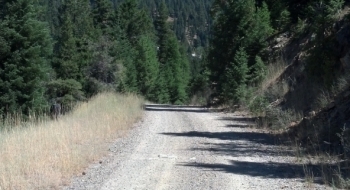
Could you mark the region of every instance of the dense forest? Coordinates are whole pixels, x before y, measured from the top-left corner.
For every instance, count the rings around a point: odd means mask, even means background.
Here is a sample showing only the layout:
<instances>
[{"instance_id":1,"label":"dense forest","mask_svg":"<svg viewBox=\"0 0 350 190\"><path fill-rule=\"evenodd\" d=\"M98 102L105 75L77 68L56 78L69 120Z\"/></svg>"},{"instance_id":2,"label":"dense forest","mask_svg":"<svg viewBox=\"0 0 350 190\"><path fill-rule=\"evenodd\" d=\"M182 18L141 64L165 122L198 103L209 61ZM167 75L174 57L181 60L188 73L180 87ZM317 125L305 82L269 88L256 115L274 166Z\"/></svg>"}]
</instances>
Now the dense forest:
<instances>
[{"instance_id":1,"label":"dense forest","mask_svg":"<svg viewBox=\"0 0 350 190\"><path fill-rule=\"evenodd\" d=\"M165 0L165 4L167 5L169 16L168 14L170 24L176 35L178 39L182 42L188 44L188 51L195 51L199 48L204 47L208 46L209 40L210 30L212 22L211 23L210 11L213 0ZM145 8L154 20L157 16L157 10L160 5L162 1L156 0L144 0L140 2L140 8ZM117 7L124 0L112 0L114 6Z\"/></svg>"},{"instance_id":2,"label":"dense forest","mask_svg":"<svg viewBox=\"0 0 350 190\"><path fill-rule=\"evenodd\" d=\"M14 1L0 1L0 108L2 115L20 112L26 114L45 111L52 102L59 101L68 111L75 102L86 100L101 91L112 90L139 94L154 102L182 104L188 100L188 88L190 76L189 58L184 45L179 42L168 19L169 12L165 2L160 2L153 18L148 10L141 8L137 0L128 0L118 3L107 0L100 0L90 1L86 0L68 1L55 0L49 1L16 0Z\"/></svg>"},{"instance_id":3,"label":"dense forest","mask_svg":"<svg viewBox=\"0 0 350 190\"><path fill-rule=\"evenodd\" d=\"M310 55L324 55L329 57L311 56L307 69L315 76L321 76L325 83L330 83L334 64L331 50L326 48L333 25L345 2L341 0L308 1L294 0L230 0L226 1L218 0L183 1L175 0L158 1L152 0L139 1L135 0L78 0L74 1L54 0L47 1L21 0L4 1L0 0L0 114L22 112L26 114L45 110L51 102L58 101L68 109L77 101L83 101L101 91L112 90L139 94L154 102L180 104L188 103L191 97L199 94L204 97L211 95L209 102L236 104L251 104L251 95L265 78L267 65L272 61L267 50L269 39L288 30L290 36L297 37L307 33L312 33L316 48L310 49Z\"/></svg>"},{"instance_id":4,"label":"dense forest","mask_svg":"<svg viewBox=\"0 0 350 190\"><path fill-rule=\"evenodd\" d=\"M207 65L210 72L208 75L211 82L210 85L213 90L212 98L217 104L227 103L230 105L244 105L252 108L263 107L268 103L277 99L270 99L264 95L257 97L257 92L261 88L261 84L267 76L267 65L273 65L276 61L276 57L283 60L287 56L272 56L279 52L270 48L275 39L286 39L291 46L296 43L295 48L283 53L288 56L294 51L306 52L302 54L308 55L305 66L309 78L315 79L326 86L332 84L337 74L336 68L339 63L339 52L337 52L335 37L336 30L334 30L335 23L340 20L341 11L346 2L342 0L309 0L305 1L295 0L282 0L278 1L272 0L259 1L255 0L239 1L225 1L215 0L212 6L211 13L213 22ZM307 46L300 47L300 40L307 41ZM292 63L290 60L285 66Z\"/></svg>"}]
</instances>

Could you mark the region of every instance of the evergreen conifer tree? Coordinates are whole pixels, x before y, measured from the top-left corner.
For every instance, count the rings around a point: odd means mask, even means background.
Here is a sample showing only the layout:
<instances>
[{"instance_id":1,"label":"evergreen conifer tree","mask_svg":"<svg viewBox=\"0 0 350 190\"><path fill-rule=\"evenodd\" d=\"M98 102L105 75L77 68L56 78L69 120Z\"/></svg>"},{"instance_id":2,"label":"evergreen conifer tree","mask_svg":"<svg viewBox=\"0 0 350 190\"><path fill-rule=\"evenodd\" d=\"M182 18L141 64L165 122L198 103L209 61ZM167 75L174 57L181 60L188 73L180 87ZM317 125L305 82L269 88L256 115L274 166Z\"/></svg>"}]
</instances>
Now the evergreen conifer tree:
<instances>
[{"instance_id":1,"label":"evergreen conifer tree","mask_svg":"<svg viewBox=\"0 0 350 190\"><path fill-rule=\"evenodd\" d=\"M214 18L213 38L212 39L208 58L209 62L208 67L211 72L210 78L217 95L221 95L227 102L229 97L233 98L237 101L236 92L240 88L243 93L241 84L245 84L236 80L237 84L227 85L227 76L233 77L235 75L239 76L243 73L236 73L246 69L242 69L247 66L242 66L242 68L235 64L238 55L242 55L242 47L248 59L248 66L252 67L255 63L255 58L267 45L266 40L271 35L273 30L271 26L270 15L267 4L263 1L257 4L254 0L240 1L224 1L216 0L213 5L212 14ZM229 85L234 90L228 91ZM224 93L232 93L227 96Z\"/></svg>"},{"instance_id":2,"label":"evergreen conifer tree","mask_svg":"<svg viewBox=\"0 0 350 190\"><path fill-rule=\"evenodd\" d=\"M138 8L138 1L136 0L127 0L121 4L116 11L117 21L118 24L121 29L126 33L129 40L132 45L136 44L140 36L145 34L152 33L154 32L152 22L150 17L146 12L145 10L141 9Z\"/></svg>"},{"instance_id":3,"label":"evergreen conifer tree","mask_svg":"<svg viewBox=\"0 0 350 190\"><path fill-rule=\"evenodd\" d=\"M167 61L166 45L168 38L169 40L170 33L170 29L166 21L167 21L168 17L168 11L167 9L164 1L162 1L159 8L158 13L158 15L155 21L155 28L157 33L159 50L158 53L158 57L159 61L161 64L165 64Z\"/></svg>"},{"instance_id":4,"label":"evergreen conifer tree","mask_svg":"<svg viewBox=\"0 0 350 190\"><path fill-rule=\"evenodd\" d=\"M237 52L233 60L226 69L223 77L225 82L223 84L223 96L225 101L233 103L237 103L241 100L245 98L246 87L248 78L248 71L249 73L248 64L248 56L245 51L244 48L241 47Z\"/></svg>"},{"instance_id":5,"label":"evergreen conifer tree","mask_svg":"<svg viewBox=\"0 0 350 190\"><path fill-rule=\"evenodd\" d=\"M159 50L158 51L158 59L160 63L161 72L166 73L163 75L159 75L166 77L162 80L164 80L168 90L169 95L164 95L164 97L169 97L170 102L178 104L182 104L186 102L187 98L187 90L189 79L189 64L187 56L180 54L185 52L184 51L180 52L179 44L174 33L171 31L167 22L167 9L165 5L164 1L162 1L159 10L158 16L155 23L157 33Z\"/></svg>"},{"instance_id":6,"label":"evergreen conifer tree","mask_svg":"<svg viewBox=\"0 0 350 190\"><path fill-rule=\"evenodd\" d=\"M57 44L57 50L53 62L53 67L57 76L56 77L56 81L52 81L48 87L48 90L51 98L59 98L64 105L65 106L71 105L74 101L85 99L85 94L83 91L87 86L87 71L91 63L93 54L90 49L90 44L93 40L95 38L96 32L93 26L93 20L91 14L90 2L87 0L78 0L76 1L64 1L62 4L60 9L61 13L61 23L59 31L60 31ZM71 90L65 90L68 85Z\"/></svg>"},{"instance_id":7,"label":"evergreen conifer tree","mask_svg":"<svg viewBox=\"0 0 350 190\"><path fill-rule=\"evenodd\" d=\"M47 24L38 20L38 10L39 6L33 0L13 0L2 4L1 11L3 11L0 17L0 89L1 93L0 98L0 113L13 113L20 111L27 114L31 111L38 111L42 109L46 101L44 95L44 85L47 78L47 74L49 67L49 57L52 53L52 45Z\"/></svg>"},{"instance_id":8,"label":"evergreen conifer tree","mask_svg":"<svg viewBox=\"0 0 350 190\"><path fill-rule=\"evenodd\" d=\"M138 53L137 56L137 72L138 76L137 78L138 84L141 94L142 94L148 99L152 101L157 101L157 100L156 83L158 78L159 72L159 64L157 58L157 54L156 45L150 37L146 35L143 35L139 40L137 48Z\"/></svg>"},{"instance_id":9,"label":"evergreen conifer tree","mask_svg":"<svg viewBox=\"0 0 350 190\"><path fill-rule=\"evenodd\" d=\"M95 0L94 5L93 14L94 18L94 22L95 28L102 30L102 33L105 34L111 32L111 28L113 23L114 14L112 2L109 0Z\"/></svg>"},{"instance_id":10,"label":"evergreen conifer tree","mask_svg":"<svg viewBox=\"0 0 350 190\"><path fill-rule=\"evenodd\" d=\"M250 67L251 74L250 75L249 82L252 84L258 85L263 81L266 76L267 72L267 70L266 66L260 56L256 56L255 60L255 64L254 65Z\"/></svg>"}]
</instances>

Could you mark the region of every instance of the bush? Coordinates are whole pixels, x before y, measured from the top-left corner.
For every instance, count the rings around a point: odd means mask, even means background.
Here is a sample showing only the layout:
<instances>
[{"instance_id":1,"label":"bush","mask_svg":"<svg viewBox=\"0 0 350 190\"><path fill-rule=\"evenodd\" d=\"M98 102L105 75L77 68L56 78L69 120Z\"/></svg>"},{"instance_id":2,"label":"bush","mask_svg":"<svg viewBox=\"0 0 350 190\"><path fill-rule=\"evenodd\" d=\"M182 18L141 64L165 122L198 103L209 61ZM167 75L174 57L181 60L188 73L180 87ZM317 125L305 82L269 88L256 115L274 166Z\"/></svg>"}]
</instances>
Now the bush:
<instances>
[{"instance_id":1,"label":"bush","mask_svg":"<svg viewBox=\"0 0 350 190\"><path fill-rule=\"evenodd\" d=\"M268 103L267 99L263 96L257 96L257 97L253 99L251 103L249 105L249 109L253 114L258 115L263 115L265 112L268 105Z\"/></svg>"},{"instance_id":2,"label":"bush","mask_svg":"<svg viewBox=\"0 0 350 190\"><path fill-rule=\"evenodd\" d=\"M275 107L268 107L268 109L266 111L266 116L265 118L267 122L268 120L267 127L269 127L276 130L279 129L284 129L290 126L291 123L299 121L302 117L302 115L298 113L293 110L282 110L281 108Z\"/></svg>"}]
</instances>

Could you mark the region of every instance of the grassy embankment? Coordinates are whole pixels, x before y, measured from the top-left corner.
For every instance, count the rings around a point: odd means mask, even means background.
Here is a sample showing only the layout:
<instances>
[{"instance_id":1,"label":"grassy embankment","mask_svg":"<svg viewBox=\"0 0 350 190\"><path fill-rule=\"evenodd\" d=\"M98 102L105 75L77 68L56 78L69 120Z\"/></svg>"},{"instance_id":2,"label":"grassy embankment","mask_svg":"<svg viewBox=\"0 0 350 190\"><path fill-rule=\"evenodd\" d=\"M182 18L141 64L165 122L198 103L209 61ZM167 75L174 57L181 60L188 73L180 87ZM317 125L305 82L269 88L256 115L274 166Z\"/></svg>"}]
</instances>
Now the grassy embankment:
<instances>
[{"instance_id":1,"label":"grassy embankment","mask_svg":"<svg viewBox=\"0 0 350 190\"><path fill-rule=\"evenodd\" d=\"M92 98L89 102L80 104L71 114L63 116L57 121L43 120L38 122L26 124L26 127L14 127L0 132L0 189L55 189L62 185L67 183L70 177L77 174L82 173L89 163L97 160L107 153L109 143L121 136L142 116L142 106L143 100L138 97L131 95L116 95L112 93L105 93Z\"/></svg>"}]
</instances>

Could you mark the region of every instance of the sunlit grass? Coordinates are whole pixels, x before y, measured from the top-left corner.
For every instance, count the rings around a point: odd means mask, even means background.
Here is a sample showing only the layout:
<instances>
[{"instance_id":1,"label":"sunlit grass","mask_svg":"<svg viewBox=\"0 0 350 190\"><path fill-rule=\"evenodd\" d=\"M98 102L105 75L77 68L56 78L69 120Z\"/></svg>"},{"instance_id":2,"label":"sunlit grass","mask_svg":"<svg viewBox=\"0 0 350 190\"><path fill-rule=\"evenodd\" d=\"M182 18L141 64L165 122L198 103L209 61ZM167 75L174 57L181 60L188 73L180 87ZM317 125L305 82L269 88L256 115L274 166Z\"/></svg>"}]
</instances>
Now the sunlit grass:
<instances>
[{"instance_id":1,"label":"sunlit grass","mask_svg":"<svg viewBox=\"0 0 350 190\"><path fill-rule=\"evenodd\" d=\"M73 113L68 115L63 116L57 121L43 120L37 124L31 123L25 125L28 127L17 127L0 132L0 189L56 189L61 185L67 183L71 176L81 173L88 164L98 159L105 154L108 149L108 143L124 134L142 115L142 106L143 100L136 96L132 95L118 95L111 93L105 93L97 96L90 101L77 107Z\"/></svg>"}]
</instances>

